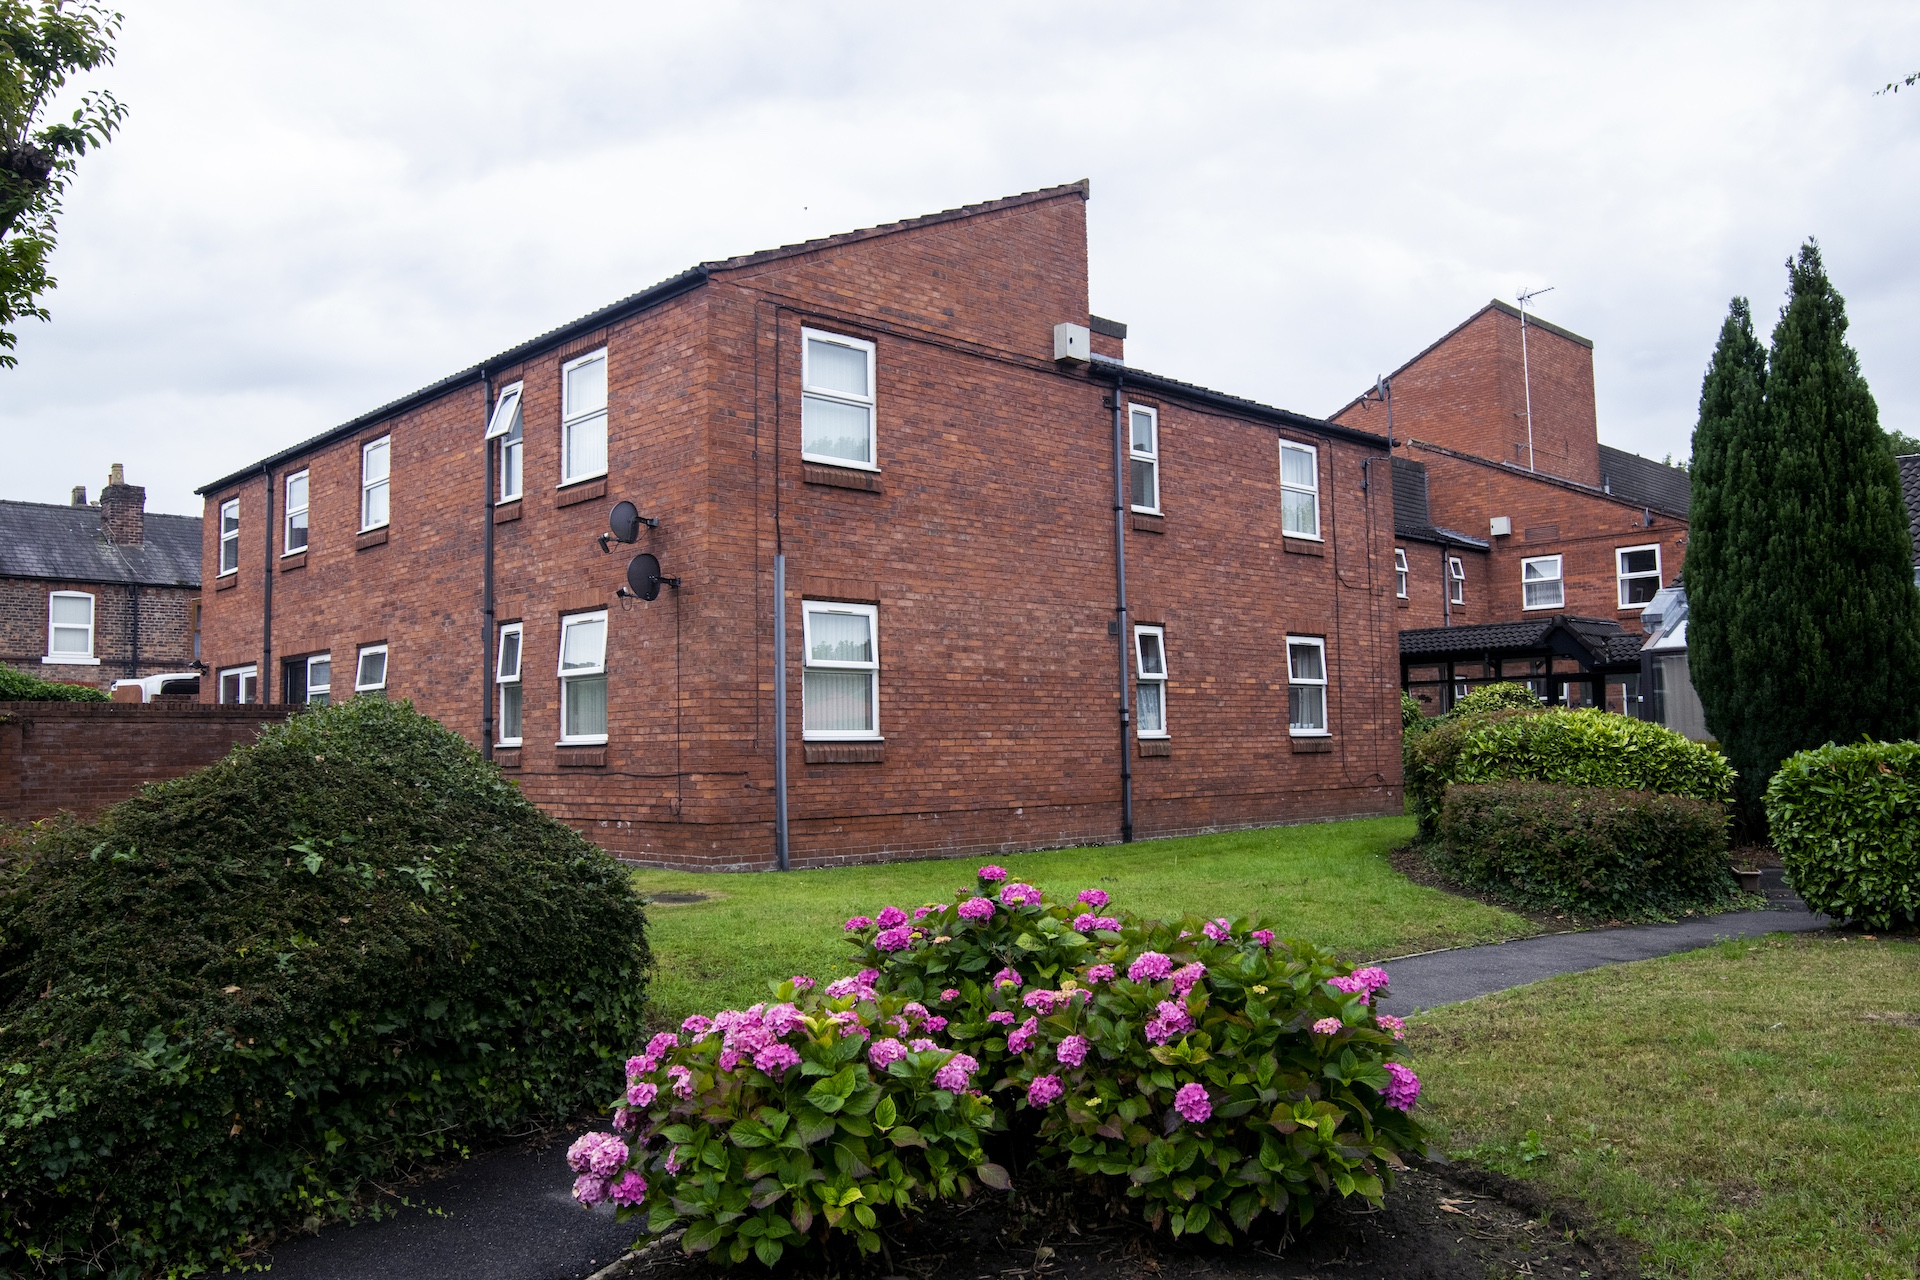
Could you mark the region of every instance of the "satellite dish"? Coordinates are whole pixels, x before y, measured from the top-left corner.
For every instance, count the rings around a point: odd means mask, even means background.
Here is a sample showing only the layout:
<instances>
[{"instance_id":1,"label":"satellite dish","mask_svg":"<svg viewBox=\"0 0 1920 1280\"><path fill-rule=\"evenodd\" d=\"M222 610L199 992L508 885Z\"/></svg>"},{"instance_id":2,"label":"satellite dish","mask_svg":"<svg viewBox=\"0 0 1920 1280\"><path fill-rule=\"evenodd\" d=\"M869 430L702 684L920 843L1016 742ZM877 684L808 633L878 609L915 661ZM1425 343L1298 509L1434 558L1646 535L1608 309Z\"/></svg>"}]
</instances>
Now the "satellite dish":
<instances>
[{"instance_id":1,"label":"satellite dish","mask_svg":"<svg viewBox=\"0 0 1920 1280\"><path fill-rule=\"evenodd\" d=\"M610 535L618 542L629 544L637 541L641 524L641 518L634 503L623 500L614 506L610 515Z\"/></svg>"},{"instance_id":2,"label":"satellite dish","mask_svg":"<svg viewBox=\"0 0 1920 1280\"><path fill-rule=\"evenodd\" d=\"M628 586L632 595L643 601L652 601L658 597L662 581L658 558L649 553L641 553L629 562L626 575Z\"/></svg>"}]
</instances>

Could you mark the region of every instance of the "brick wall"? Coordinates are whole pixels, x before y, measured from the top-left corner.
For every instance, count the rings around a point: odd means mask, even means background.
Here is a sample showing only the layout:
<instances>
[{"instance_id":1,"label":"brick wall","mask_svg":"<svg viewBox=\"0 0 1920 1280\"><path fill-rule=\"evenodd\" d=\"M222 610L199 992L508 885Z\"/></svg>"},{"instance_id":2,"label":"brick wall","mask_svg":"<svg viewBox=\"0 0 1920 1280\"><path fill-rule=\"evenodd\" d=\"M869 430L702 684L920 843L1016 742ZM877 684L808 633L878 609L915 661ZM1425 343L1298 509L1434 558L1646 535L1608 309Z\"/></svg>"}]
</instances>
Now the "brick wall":
<instances>
[{"instance_id":1,"label":"brick wall","mask_svg":"<svg viewBox=\"0 0 1920 1280\"><path fill-rule=\"evenodd\" d=\"M115 680L193 669L192 609L199 589L0 577L0 661L51 680L106 689ZM56 591L84 592L94 597L95 636L93 649L99 665L41 664L49 643L49 596ZM137 610L138 662L133 658Z\"/></svg>"},{"instance_id":2,"label":"brick wall","mask_svg":"<svg viewBox=\"0 0 1920 1280\"><path fill-rule=\"evenodd\" d=\"M285 708L211 707L195 704L154 704L35 702L0 702L0 820L33 821L67 809L85 816L129 796L145 784L177 777L222 759L233 747L253 740L263 726L285 718Z\"/></svg>"},{"instance_id":3,"label":"brick wall","mask_svg":"<svg viewBox=\"0 0 1920 1280\"><path fill-rule=\"evenodd\" d=\"M1404 630L1470 625L1500 620L1489 563L1489 553L1406 539L1394 544L1406 553L1409 569L1407 598L1395 600L1398 628ZM1460 558L1465 577L1462 603L1453 603L1447 598L1446 558Z\"/></svg>"}]
</instances>

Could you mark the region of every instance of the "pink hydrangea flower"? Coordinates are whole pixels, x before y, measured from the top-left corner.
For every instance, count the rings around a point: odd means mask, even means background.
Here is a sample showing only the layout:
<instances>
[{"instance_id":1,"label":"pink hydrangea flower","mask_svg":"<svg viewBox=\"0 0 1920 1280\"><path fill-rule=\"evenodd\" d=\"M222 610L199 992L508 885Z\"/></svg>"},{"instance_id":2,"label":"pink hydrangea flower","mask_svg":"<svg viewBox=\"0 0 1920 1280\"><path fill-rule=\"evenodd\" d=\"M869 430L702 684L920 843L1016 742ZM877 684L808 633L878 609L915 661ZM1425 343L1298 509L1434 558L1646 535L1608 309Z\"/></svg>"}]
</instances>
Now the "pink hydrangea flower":
<instances>
[{"instance_id":1,"label":"pink hydrangea flower","mask_svg":"<svg viewBox=\"0 0 1920 1280\"><path fill-rule=\"evenodd\" d=\"M1148 951L1142 954L1134 960L1128 970L1128 978L1137 983L1157 981L1165 979L1171 974L1171 963L1168 957L1160 953Z\"/></svg>"},{"instance_id":2,"label":"pink hydrangea flower","mask_svg":"<svg viewBox=\"0 0 1920 1280\"><path fill-rule=\"evenodd\" d=\"M1010 967L1006 967L994 975L991 981L991 985L996 988L1009 983L1016 987L1023 986L1025 981L1022 975L1016 970Z\"/></svg>"},{"instance_id":3,"label":"pink hydrangea flower","mask_svg":"<svg viewBox=\"0 0 1920 1280\"><path fill-rule=\"evenodd\" d=\"M1364 983L1369 993L1389 987L1390 980L1387 971L1376 966L1370 966L1353 971L1352 977Z\"/></svg>"},{"instance_id":4,"label":"pink hydrangea flower","mask_svg":"<svg viewBox=\"0 0 1920 1280\"><path fill-rule=\"evenodd\" d=\"M646 1108L652 1104L658 1092L658 1086L650 1082L641 1082L630 1085L627 1091L627 1099L629 1106Z\"/></svg>"},{"instance_id":5,"label":"pink hydrangea flower","mask_svg":"<svg viewBox=\"0 0 1920 1280\"><path fill-rule=\"evenodd\" d=\"M899 1015L895 1015L885 1021L884 1025L897 1035L905 1036L910 1031L911 1025L906 1017Z\"/></svg>"},{"instance_id":6,"label":"pink hydrangea flower","mask_svg":"<svg viewBox=\"0 0 1920 1280\"><path fill-rule=\"evenodd\" d=\"M1316 1034L1330 1036L1338 1033L1344 1029L1344 1022L1338 1017L1326 1017L1315 1022L1312 1027L1312 1031Z\"/></svg>"},{"instance_id":7,"label":"pink hydrangea flower","mask_svg":"<svg viewBox=\"0 0 1920 1280\"><path fill-rule=\"evenodd\" d=\"M930 1033L936 1034L944 1030L949 1024L949 1020L943 1016L935 1015L927 1017L923 1024L923 1029Z\"/></svg>"},{"instance_id":8,"label":"pink hydrangea flower","mask_svg":"<svg viewBox=\"0 0 1920 1280\"><path fill-rule=\"evenodd\" d=\"M1078 932L1083 933L1090 932L1097 917L1091 912L1082 912L1073 919L1073 928Z\"/></svg>"},{"instance_id":9,"label":"pink hydrangea flower","mask_svg":"<svg viewBox=\"0 0 1920 1280\"><path fill-rule=\"evenodd\" d=\"M943 990L940 994L939 999L943 1002L950 1002L959 998L960 992L956 989L951 988Z\"/></svg>"},{"instance_id":10,"label":"pink hydrangea flower","mask_svg":"<svg viewBox=\"0 0 1920 1280\"><path fill-rule=\"evenodd\" d=\"M877 934L873 941L876 947L887 952L896 952L907 949L911 944L911 931L904 926L884 930Z\"/></svg>"},{"instance_id":11,"label":"pink hydrangea flower","mask_svg":"<svg viewBox=\"0 0 1920 1280\"><path fill-rule=\"evenodd\" d=\"M1024 1053L1028 1045L1038 1034L1038 1018L1030 1017L1007 1037L1009 1053L1018 1054Z\"/></svg>"},{"instance_id":12,"label":"pink hydrangea flower","mask_svg":"<svg viewBox=\"0 0 1920 1280\"><path fill-rule=\"evenodd\" d=\"M803 992L817 986L816 981L809 976L803 974L793 976L790 980L796 993Z\"/></svg>"},{"instance_id":13,"label":"pink hydrangea flower","mask_svg":"<svg viewBox=\"0 0 1920 1280\"><path fill-rule=\"evenodd\" d=\"M1012 1026L1016 1020L1015 1014L1007 1011L993 1011L986 1015L986 1020L991 1023Z\"/></svg>"},{"instance_id":14,"label":"pink hydrangea flower","mask_svg":"<svg viewBox=\"0 0 1920 1280\"><path fill-rule=\"evenodd\" d=\"M855 994L862 984L854 977L845 977L834 981L826 987L825 994L832 999L840 999Z\"/></svg>"},{"instance_id":15,"label":"pink hydrangea flower","mask_svg":"<svg viewBox=\"0 0 1920 1280\"><path fill-rule=\"evenodd\" d=\"M666 1171L670 1174L677 1174L682 1169L683 1165L679 1157L680 1148L676 1146L669 1149L665 1164Z\"/></svg>"},{"instance_id":16,"label":"pink hydrangea flower","mask_svg":"<svg viewBox=\"0 0 1920 1280\"><path fill-rule=\"evenodd\" d=\"M902 1014L915 1021L924 1020L928 1014L927 1008L921 1003L917 1001L910 1001L902 1008Z\"/></svg>"},{"instance_id":17,"label":"pink hydrangea flower","mask_svg":"<svg viewBox=\"0 0 1920 1280\"><path fill-rule=\"evenodd\" d=\"M882 1070L905 1057L908 1051L899 1040L890 1037L873 1041L868 1050L868 1057L871 1067Z\"/></svg>"},{"instance_id":18,"label":"pink hydrangea flower","mask_svg":"<svg viewBox=\"0 0 1920 1280\"><path fill-rule=\"evenodd\" d=\"M1176 1093L1174 1101L1175 1108L1186 1122L1196 1124L1206 1121L1211 1115L1211 1101L1203 1084L1192 1082L1182 1086Z\"/></svg>"},{"instance_id":19,"label":"pink hydrangea flower","mask_svg":"<svg viewBox=\"0 0 1920 1280\"><path fill-rule=\"evenodd\" d=\"M1007 873L1005 869L997 865L987 865L978 869L977 875L980 880L988 882L998 882L1006 879Z\"/></svg>"},{"instance_id":20,"label":"pink hydrangea flower","mask_svg":"<svg viewBox=\"0 0 1920 1280\"><path fill-rule=\"evenodd\" d=\"M1062 1097L1064 1090L1062 1083L1056 1076L1047 1075L1035 1077L1028 1086L1026 1099L1029 1106L1035 1108L1043 1108L1051 1105Z\"/></svg>"},{"instance_id":21,"label":"pink hydrangea flower","mask_svg":"<svg viewBox=\"0 0 1920 1280\"><path fill-rule=\"evenodd\" d=\"M856 932L871 927L874 923L872 919L865 916L857 915L846 919L842 929L847 932Z\"/></svg>"},{"instance_id":22,"label":"pink hydrangea flower","mask_svg":"<svg viewBox=\"0 0 1920 1280\"><path fill-rule=\"evenodd\" d=\"M999 894L999 900L1003 905L1014 906L1025 904L1039 904L1044 900L1041 891L1034 887L1023 883L1014 883L1005 886Z\"/></svg>"},{"instance_id":23,"label":"pink hydrangea flower","mask_svg":"<svg viewBox=\"0 0 1920 1280\"><path fill-rule=\"evenodd\" d=\"M646 1048L646 1056L658 1059L679 1046L678 1036L672 1032L661 1032L651 1038Z\"/></svg>"},{"instance_id":24,"label":"pink hydrangea flower","mask_svg":"<svg viewBox=\"0 0 1920 1280\"><path fill-rule=\"evenodd\" d=\"M882 929L891 929L907 922L907 916L905 912L896 906L888 905L880 911L875 919L875 923Z\"/></svg>"},{"instance_id":25,"label":"pink hydrangea flower","mask_svg":"<svg viewBox=\"0 0 1920 1280\"><path fill-rule=\"evenodd\" d=\"M712 1020L702 1015L696 1014L687 1018L682 1025L682 1030L688 1034L691 1039L696 1040L708 1034L712 1028Z\"/></svg>"},{"instance_id":26,"label":"pink hydrangea flower","mask_svg":"<svg viewBox=\"0 0 1920 1280\"><path fill-rule=\"evenodd\" d=\"M637 1055L628 1059L625 1065L625 1073L629 1080L636 1079L657 1069L658 1064L651 1056L643 1055Z\"/></svg>"},{"instance_id":27,"label":"pink hydrangea flower","mask_svg":"<svg viewBox=\"0 0 1920 1280\"><path fill-rule=\"evenodd\" d=\"M1055 1055L1058 1061L1069 1067L1078 1067L1083 1064L1089 1049L1089 1041L1083 1036L1075 1034L1064 1038L1056 1047Z\"/></svg>"},{"instance_id":28,"label":"pink hydrangea flower","mask_svg":"<svg viewBox=\"0 0 1920 1280\"><path fill-rule=\"evenodd\" d=\"M1263 948L1271 948L1275 936L1273 931L1269 929L1260 929L1252 932L1251 937Z\"/></svg>"},{"instance_id":29,"label":"pink hydrangea flower","mask_svg":"<svg viewBox=\"0 0 1920 1280\"><path fill-rule=\"evenodd\" d=\"M674 1065L667 1068L667 1073L672 1082L672 1092L681 1099L690 1098L692 1091L692 1072L684 1066Z\"/></svg>"},{"instance_id":30,"label":"pink hydrangea flower","mask_svg":"<svg viewBox=\"0 0 1920 1280\"><path fill-rule=\"evenodd\" d=\"M994 913L993 901L985 897L973 897L960 902L958 914L961 919L972 921L980 921L991 917Z\"/></svg>"},{"instance_id":31,"label":"pink hydrangea flower","mask_svg":"<svg viewBox=\"0 0 1920 1280\"><path fill-rule=\"evenodd\" d=\"M588 1173L580 1175L576 1180L572 1194L583 1205L592 1206L603 1202L607 1198L609 1183L608 1178Z\"/></svg>"},{"instance_id":32,"label":"pink hydrangea flower","mask_svg":"<svg viewBox=\"0 0 1920 1280\"><path fill-rule=\"evenodd\" d=\"M605 1179L616 1172L628 1161L629 1151L627 1144L612 1133L593 1132L584 1135L571 1145L567 1154L568 1166L577 1173L591 1174Z\"/></svg>"},{"instance_id":33,"label":"pink hydrangea flower","mask_svg":"<svg viewBox=\"0 0 1920 1280\"><path fill-rule=\"evenodd\" d=\"M917 922L922 921L927 915L932 913L933 908L929 906L921 906L914 909L913 914L913 920Z\"/></svg>"},{"instance_id":34,"label":"pink hydrangea flower","mask_svg":"<svg viewBox=\"0 0 1920 1280\"><path fill-rule=\"evenodd\" d=\"M876 983L880 977L880 971L876 968L864 968L856 975L861 985L870 987Z\"/></svg>"},{"instance_id":35,"label":"pink hydrangea flower","mask_svg":"<svg viewBox=\"0 0 1920 1280\"><path fill-rule=\"evenodd\" d=\"M639 1112L626 1107L616 1107L613 1113L611 1122L613 1129L617 1132L625 1132L635 1127L638 1122Z\"/></svg>"},{"instance_id":36,"label":"pink hydrangea flower","mask_svg":"<svg viewBox=\"0 0 1920 1280\"><path fill-rule=\"evenodd\" d=\"M1389 1062L1384 1066L1391 1079L1382 1096L1389 1106L1404 1112L1412 1108L1420 1092L1421 1084L1415 1073L1399 1063Z\"/></svg>"},{"instance_id":37,"label":"pink hydrangea flower","mask_svg":"<svg viewBox=\"0 0 1920 1280\"><path fill-rule=\"evenodd\" d=\"M1192 987L1204 977L1207 971L1203 964L1196 962L1182 967L1170 976L1170 985L1174 994L1184 997Z\"/></svg>"},{"instance_id":38,"label":"pink hydrangea flower","mask_svg":"<svg viewBox=\"0 0 1920 1280\"><path fill-rule=\"evenodd\" d=\"M910 1042L909 1049L916 1053L940 1048L933 1040L925 1038L917 1038Z\"/></svg>"},{"instance_id":39,"label":"pink hydrangea flower","mask_svg":"<svg viewBox=\"0 0 1920 1280\"><path fill-rule=\"evenodd\" d=\"M1193 1021L1183 1005L1175 1001L1160 1001L1155 1012L1157 1016L1146 1024L1145 1032L1150 1042L1157 1045L1168 1043L1185 1035L1193 1029Z\"/></svg>"},{"instance_id":40,"label":"pink hydrangea flower","mask_svg":"<svg viewBox=\"0 0 1920 1280\"><path fill-rule=\"evenodd\" d=\"M1104 891L1097 888L1080 891L1077 900L1097 910L1106 906L1110 900L1109 895Z\"/></svg>"},{"instance_id":41,"label":"pink hydrangea flower","mask_svg":"<svg viewBox=\"0 0 1920 1280\"><path fill-rule=\"evenodd\" d=\"M1099 964L1090 967L1086 973L1087 982L1096 983L1110 981L1114 978L1116 970L1112 964Z\"/></svg>"},{"instance_id":42,"label":"pink hydrangea flower","mask_svg":"<svg viewBox=\"0 0 1920 1280\"><path fill-rule=\"evenodd\" d=\"M1371 990L1365 979L1353 974L1353 976L1336 977L1328 980L1328 985L1346 993L1359 995L1361 1004L1366 1005L1370 1002Z\"/></svg>"},{"instance_id":43,"label":"pink hydrangea flower","mask_svg":"<svg viewBox=\"0 0 1920 1280\"><path fill-rule=\"evenodd\" d=\"M977 1060L964 1053L956 1053L935 1073L934 1084L945 1091L957 1094L967 1090L972 1075L979 1067Z\"/></svg>"},{"instance_id":44,"label":"pink hydrangea flower","mask_svg":"<svg viewBox=\"0 0 1920 1280\"><path fill-rule=\"evenodd\" d=\"M801 1058L797 1051L784 1043L775 1043L756 1052L753 1057L753 1065L759 1070L769 1075L778 1076L794 1066L799 1065Z\"/></svg>"},{"instance_id":45,"label":"pink hydrangea flower","mask_svg":"<svg viewBox=\"0 0 1920 1280\"><path fill-rule=\"evenodd\" d=\"M617 1182L613 1184L610 1190L610 1197L617 1205L630 1206L640 1205L644 1200L647 1192L647 1182L638 1172L630 1170Z\"/></svg>"},{"instance_id":46,"label":"pink hydrangea flower","mask_svg":"<svg viewBox=\"0 0 1920 1280\"><path fill-rule=\"evenodd\" d=\"M1376 1014L1376 1021L1381 1028L1391 1031L1395 1040L1403 1040L1405 1023L1403 1019L1387 1014Z\"/></svg>"},{"instance_id":47,"label":"pink hydrangea flower","mask_svg":"<svg viewBox=\"0 0 1920 1280\"><path fill-rule=\"evenodd\" d=\"M743 1059L744 1055L738 1050L729 1048L722 1051L718 1057L716 1064L718 1070L724 1073L731 1073Z\"/></svg>"},{"instance_id":48,"label":"pink hydrangea flower","mask_svg":"<svg viewBox=\"0 0 1920 1280\"><path fill-rule=\"evenodd\" d=\"M1216 918L1207 922L1203 927L1204 934L1210 939L1216 942L1225 942L1231 937L1231 922L1226 918Z\"/></svg>"},{"instance_id":49,"label":"pink hydrangea flower","mask_svg":"<svg viewBox=\"0 0 1920 1280\"><path fill-rule=\"evenodd\" d=\"M1043 1017L1051 1014L1059 997L1055 991L1036 988L1025 996L1023 1002L1024 1006L1035 1011Z\"/></svg>"}]
</instances>

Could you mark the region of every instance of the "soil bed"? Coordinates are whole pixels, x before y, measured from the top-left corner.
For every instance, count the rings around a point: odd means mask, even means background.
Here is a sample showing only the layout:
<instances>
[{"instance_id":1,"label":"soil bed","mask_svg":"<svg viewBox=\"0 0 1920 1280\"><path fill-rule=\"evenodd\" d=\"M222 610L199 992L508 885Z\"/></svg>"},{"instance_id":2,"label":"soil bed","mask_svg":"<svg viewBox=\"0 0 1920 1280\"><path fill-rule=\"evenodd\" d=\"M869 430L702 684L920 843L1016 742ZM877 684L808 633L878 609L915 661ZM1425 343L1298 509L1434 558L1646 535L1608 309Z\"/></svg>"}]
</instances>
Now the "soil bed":
<instances>
[{"instance_id":1,"label":"soil bed","mask_svg":"<svg viewBox=\"0 0 1920 1280\"><path fill-rule=\"evenodd\" d=\"M1289 1278L1343 1275L1383 1280L1487 1280L1491 1277L1625 1277L1639 1275L1636 1249L1590 1225L1577 1208L1546 1202L1534 1188L1487 1171L1457 1165L1416 1167L1398 1176L1384 1210L1331 1206L1291 1240L1271 1231L1237 1248L1174 1241L1148 1231L1129 1201L1118 1216L1095 1198L1035 1195L1010 1205L1005 1197L978 1194L958 1207L937 1209L889 1230L888 1253L865 1261L795 1259L768 1273L751 1260L730 1272L736 1277L770 1274L786 1280L817 1276L869 1276L881 1280L961 1280L965 1277L1044 1277L1048 1280L1186 1280L1189 1276ZM664 1240L604 1277L708 1277L721 1273Z\"/></svg>"}]
</instances>

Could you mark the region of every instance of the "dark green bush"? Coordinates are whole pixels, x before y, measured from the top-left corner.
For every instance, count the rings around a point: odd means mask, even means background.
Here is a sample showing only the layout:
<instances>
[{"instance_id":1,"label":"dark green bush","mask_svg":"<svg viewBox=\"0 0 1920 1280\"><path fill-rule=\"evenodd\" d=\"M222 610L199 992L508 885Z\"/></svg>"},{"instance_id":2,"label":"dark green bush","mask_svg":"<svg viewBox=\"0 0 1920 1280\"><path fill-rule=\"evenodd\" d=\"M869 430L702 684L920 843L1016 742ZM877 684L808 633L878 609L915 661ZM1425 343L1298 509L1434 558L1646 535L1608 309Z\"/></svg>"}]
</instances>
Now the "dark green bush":
<instances>
[{"instance_id":1,"label":"dark green bush","mask_svg":"<svg viewBox=\"0 0 1920 1280\"><path fill-rule=\"evenodd\" d=\"M105 702L110 700L109 695L101 690L88 686L50 681L28 672L0 664L0 702L13 701L54 701Z\"/></svg>"},{"instance_id":2,"label":"dark green bush","mask_svg":"<svg viewBox=\"0 0 1920 1280\"><path fill-rule=\"evenodd\" d=\"M1791 756L1773 777L1764 796L1774 846L1780 851L1792 883L1813 909L1885 930L1898 921L1920 920L1920 742L1862 743L1846 746L1829 745Z\"/></svg>"},{"instance_id":3,"label":"dark green bush","mask_svg":"<svg viewBox=\"0 0 1920 1280\"><path fill-rule=\"evenodd\" d=\"M619 1051L638 1033L648 960L641 906L616 862L530 804L460 739L405 705L360 698L277 725L211 768L149 788L90 822L42 831L0 882L0 1273L52 1276L182 1274L232 1261L267 1234L349 1211L371 1185L480 1141L564 1118L620 1083Z\"/></svg>"},{"instance_id":4,"label":"dark green bush","mask_svg":"<svg viewBox=\"0 0 1920 1280\"><path fill-rule=\"evenodd\" d=\"M1403 731L1412 730L1423 726L1426 720L1423 709L1419 701L1407 691L1403 690L1400 696L1403 721Z\"/></svg>"},{"instance_id":5,"label":"dark green bush","mask_svg":"<svg viewBox=\"0 0 1920 1280\"><path fill-rule=\"evenodd\" d=\"M1725 810L1721 803L1655 792L1507 780L1485 785L1453 785L1448 791L1441 819L1437 861L1449 876L1465 884L1502 894L1526 905L1611 917L1665 916L1724 904L1738 891L1728 865Z\"/></svg>"},{"instance_id":6,"label":"dark green bush","mask_svg":"<svg viewBox=\"0 0 1920 1280\"><path fill-rule=\"evenodd\" d=\"M1514 682L1499 682L1474 688L1445 713L1443 719L1454 720L1478 718L1501 710L1539 710L1543 705L1540 698L1526 685Z\"/></svg>"}]
</instances>

